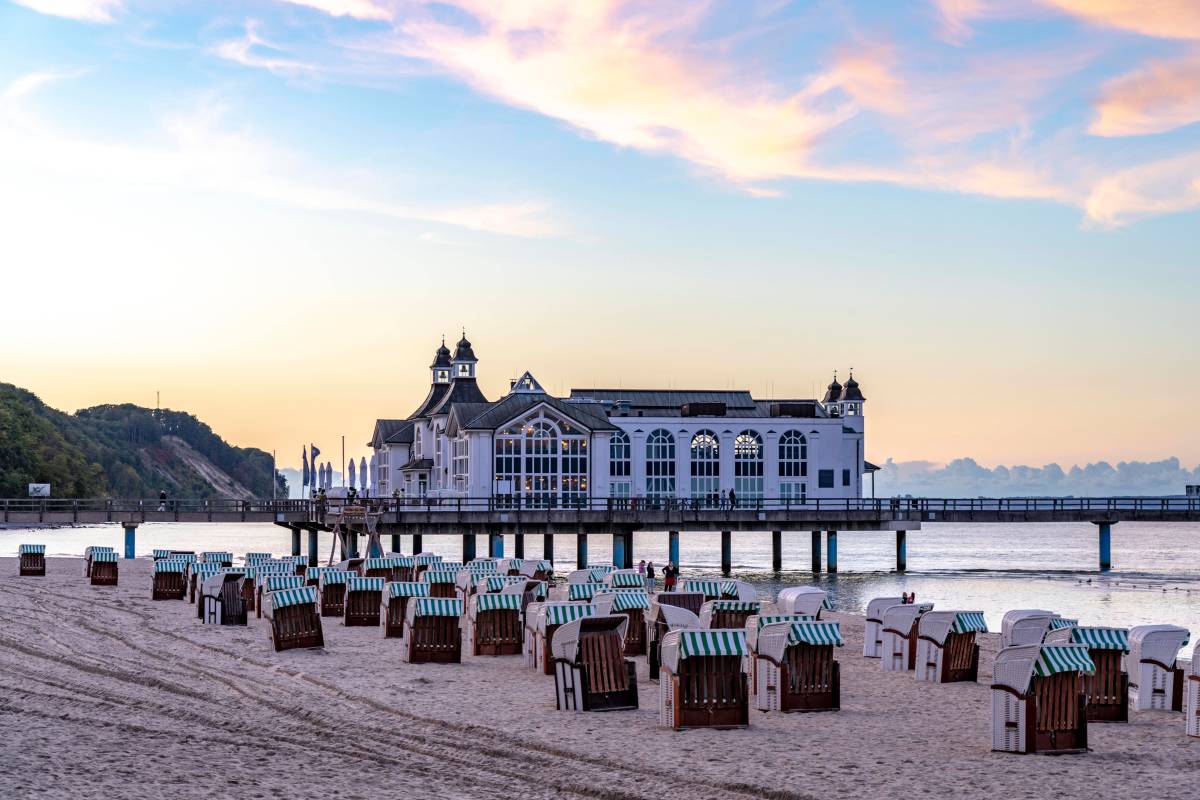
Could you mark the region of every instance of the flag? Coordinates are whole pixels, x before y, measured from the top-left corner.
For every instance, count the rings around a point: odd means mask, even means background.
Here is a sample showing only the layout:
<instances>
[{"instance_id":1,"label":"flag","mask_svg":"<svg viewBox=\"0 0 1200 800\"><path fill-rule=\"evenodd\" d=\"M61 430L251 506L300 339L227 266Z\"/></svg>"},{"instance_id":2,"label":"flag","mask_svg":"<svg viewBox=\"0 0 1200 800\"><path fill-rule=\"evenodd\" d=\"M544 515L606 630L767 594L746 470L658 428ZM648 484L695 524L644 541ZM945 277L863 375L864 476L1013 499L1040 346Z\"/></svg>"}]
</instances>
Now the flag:
<instances>
[{"instance_id":1,"label":"flag","mask_svg":"<svg viewBox=\"0 0 1200 800\"><path fill-rule=\"evenodd\" d=\"M302 485L306 488L310 483L310 474L309 465L306 448L302 448L303 478Z\"/></svg>"}]
</instances>

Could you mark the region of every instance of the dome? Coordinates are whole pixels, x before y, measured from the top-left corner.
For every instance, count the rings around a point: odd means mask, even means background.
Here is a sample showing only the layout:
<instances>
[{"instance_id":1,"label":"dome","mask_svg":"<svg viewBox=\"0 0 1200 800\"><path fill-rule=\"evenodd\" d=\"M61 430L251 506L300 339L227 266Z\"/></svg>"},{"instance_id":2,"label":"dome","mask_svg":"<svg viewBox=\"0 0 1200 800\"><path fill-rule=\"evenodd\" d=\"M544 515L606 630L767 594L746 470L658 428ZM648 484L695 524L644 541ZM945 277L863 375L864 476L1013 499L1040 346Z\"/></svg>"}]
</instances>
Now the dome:
<instances>
[{"instance_id":1,"label":"dome","mask_svg":"<svg viewBox=\"0 0 1200 800\"><path fill-rule=\"evenodd\" d=\"M475 361L477 360L473 351L471 343L466 337L464 332L463 336L457 344L453 357L453 361Z\"/></svg>"},{"instance_id":2,"label":"dome","mask_svg":"<svg viewBox=\"0 0 1200 800\"><path fill-rule=\"evenodd\" d=\"M858 382L853 377L852 373L844 387L839 398L842 401L863 402L865 398L860 390Z\"/></svg>"},{"instance_id":3,"label":"dome","mask_svg":"<svg viewBox=\"0 0 1200 800\"><path fill-rule=\"evenodd\" d=\"M451 366L451 355L443 340L441 346L437 349L434 362L431 364L431 368L446 367Z\"/></svg>"},{"instance_id":4,"label":"dome","mask_svg":"<svg viewBox=\"0 0 1200 800\"><path fill-rule=\"evenodd\" d=\"M842 385L836 380L836 372L832 382L828 385L827 390L822 402L827 403L837 402L841 397L843 389Z\"/></svg>"}]
</instances>

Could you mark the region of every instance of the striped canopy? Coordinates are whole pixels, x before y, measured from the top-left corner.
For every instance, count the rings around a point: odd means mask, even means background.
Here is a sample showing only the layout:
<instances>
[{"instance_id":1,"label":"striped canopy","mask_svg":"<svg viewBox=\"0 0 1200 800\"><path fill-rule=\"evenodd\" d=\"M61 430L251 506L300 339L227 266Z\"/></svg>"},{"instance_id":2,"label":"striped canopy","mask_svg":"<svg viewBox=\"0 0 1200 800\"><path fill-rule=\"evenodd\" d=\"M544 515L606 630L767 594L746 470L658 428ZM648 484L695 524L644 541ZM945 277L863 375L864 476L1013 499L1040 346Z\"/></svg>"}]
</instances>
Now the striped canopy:
<instances>
[{"instance_id":1,"label":"striped canopy","mask_svg":"<svg viewBox=\"0 0 1200 800\"><path fill-rule=\"evenodd\" d=\"M519 576L488 576L486 580L486 591L492 593L501 591L506 586L514 583L525 582L526 578Z\"/></svg>"},{"instance_id":2,"label":"striped canopy","mask_svg":"<svg viewBox=\"0 0 1200 800\"><path fill-rule=\"evenodd\" d=\"M476 611L503 610L511 610L520 611L522 598L518 595L512 594L483 594L477 596Z\"/></svg>"},{"instance_id":3,"label":"striped canopy","mask_svg":"<svg viewBox=\"0 0 1200 800\"><path fill-rule=\"evenodd\" d=\"M308 556L287 556L280 559L282 561L297 566L307 566L308 562Z\"/></svg>"},{"instance_id":4,"label":"striped canopy","mask_svg":"<svg viewBox=\"0 0 1200 800\"><path fill-rule=\"evenodd\" d=\"M1095 665L1085 648L1070 646L1043 645L1034 666L1034 673L1039 676L1047 676L1063 672L1079 671L1089 675L1095 673Z\"/></svg>"},{"instance_id":5,"label":"striped canopy","mask_svg":"<svg viewBox=\"0 0 1200 800\"><path fill-rule=\"evenodd\" d=\"M458 599L428 598L415 598L414 616L448 616L457 617L462 615L462 601Z\"/></svg>"},{"instance_id":6,"label":"striped canopy","mask_svg":"<svg viewBox=\"0 0 1200 800\"><path fill-rule=\"evenodd\" d=\"M380 569L390 569L403 567L402 559L397 557L384 557L380 558L366 558L363 565L363 570Z\"/></svg>"},{"instance_id":7,"label":"striped canopy","mask_svg":"<svg viewBox=\"0 0 1200 800\"><path fill-rule=\"evenodd\" d=\"M171 553L171 549L156 549L158 548L152 550L152 558L157 560L158 559L164 559L169 557Z\"/></svg>"},{"instance_id":8,"label":"striped canopy","mask_svg":"<svg viewBox=\"0 0 1200 800\"><path fill-rule=\"evenodd\" d=\"M570 584L568 587L568 599L573 601L578 600L592 600L595 595L599 584L593 583L586 584Z\"/></svg>"},{"instance_id":9,"label":"striped canopy","mask_svg":"<svg viewBox=\"0 0 1200 800\"><path fill-rule=\"evenodd\" d=\"M183 553L175 551L171 551L171 555L169 557L174 560L181 560L187 563L193 563L197 561L197 557L195 553Z\"/></svg>"},{"instance_id":10,"label":"striped canopy","mask_svg":"<svg viewBox=\"0 0 1200 800\"><path fill-rule=\"evenodd\" d=\"M546 625L563 625L576 619L594 616L595 608L591 605L572 603L573 604L552 605L545 608L546 620Z\"/></svg>"},{"instance_id":11,"label":"striped canopy","mask_svg":"<svg viewBox=\"0 0 1200 800\"><path fill-rule=\"evenodd\" d=\"M524 563L524 559L514 558L510 559L507 559L507 564L508 568L513 569L520 569Z\"/></svg>"},{"instance_id":12,"label":"striped canopy","mask_svg":"<svg viewBox=\"0 0 1200 800\"><path fill-rule=\"evenodd\" d=\"M94 552L91 557L93 562L117 562L117 554L110 550L102 550L104 551Z\"/></svg>"},{"instance_id":13,"label":"striped canopy","mask_svg":"<svg viewBox=\"0 0 1200 800\"><path fill-rule=\"evenodd\" d=\"M19 547L19 554L44 554L46 547L44 544L21 544Z\"/></svg>"},{"instance_id":14,"label":"striped canopy","mask_svg":"<svg viewBox=\"0 0 1200 800\"><path fill-rule=\"evenodd\" d=\"M232 561L233 557L231 552L213 551L205 551L201 553L201 560L208 563L216 563Z\"/></svg>"},{"instance_id":15,"label":"striped canopy","mask_svg":"<svg viewBox=\"0 0 1200 800\"><path fill-rule=\"evenodd\" d=\"M1059 617L1055 617L1051 619L1050 630L1057 630L1065 628L1074 627L1078 627L1079 620Z\"/></svg>"},{"instance_id":16,"label":"striped canopy","mask_svg":"<svg viewBox=\"0 0 1200 800\"><path fill-rule=\"evenodd\" d=\"M97 553L106 552L115 552L114 548L106 546L90 546L87 550L87 552L93 555Z\"/></svg>"},{"instance_id":17,"label":"striped canopy","mask_svg":"<svg viewBox=\"0 0 1200 800\"><path fill-rule=\"evenodd\" d=\"M417 564L415 558L410 556L389 556L389 558L395 561L397 566L402 567L413 567Z\"/></svg>"},{"instance_id":18,"label":"striped canopy","mask_svg":"<svg viewBox=\"0 0 1200 800\"><path fill-rule=\"evenodd\" d=\"M614 565L608 564L602 565L592 565L588 567L589 570L604 575L614 571L618 568Z\"/></svg>"},{"instance_id":19,"label":"striped canopy","mask_svg":"<svg viewBox=\"0 0 1200 800\"><path fill-rule=\"evenodd\" d=\"M538 560L534 568L535 571L540 571L547 572L553 570L553 564L548 560Z\"/></svg>"},{"instance_id":20,"label":"striped canopy","mask_svg":"<svg viewBox=\"0 0 1200 800\"><path fill-rule=\"evenodd\" d=\"M272 554L264 552L250 552L246 554L244 559L246 564L254 565L272 558Z\"/></svg>"},{"instance_id":21,"label":"striped canopy","mask_svg":"<svg viewBox=\"0 0 1200 800\"><path fill-rule=\"evenodd\" d=\"M739 594L738 582L735 580L729 580L720 582L720 590L722 596L736 598Z\"/></svg>"},{"instance_id":22,"label":"striped canopy","mask_svg":"<svg viewBox=\"0 0 1200 800\"><path fill-rule=\"evenodd\" d=\"M1120 650L1129 653L1128 629L1092 627L1074 627L1071 632L1071 642L1084 645L1091 649Z\"/></svg>"},{"instance_id":23,"label":"striped canopy","mask_svg":"<svg viewBox=\"0 0 1200 800\"><path fill-rule=\"evenodd\" d=\"M292 606L306 604L316 605L318 598L318 594L316 586L304 586L300 587L284 589L272 592L270 597L273 608L277 609Z\"/></svg>"},{"instance_id":24,"label":"striped canopy","mask_svg":"<svg viewBox=\"0 0 1200 800\"><path fill-rule=\"evenodd\" d=\"M832 600L827 594L822 601L822 608L825 610L833 610L834 608ZM930 607L932 608L932 604Z\"/></svg>"},{"instance_id":25,"label":"striped canopy","mask_svg":"<svg viewBox=\"0 0 1200 800\"><path fill-rule=\"evenodd\" d=\"M710 601L712 611L745 611L756 612L761 608L761 603L757 601L723 600Z\"/></svg>"},{"instance_id":26,"label":"striped canopy","mask_svg":"<svg viewBox=\"0 0 1200 800\"><path fill-rule=\"evenodd\" d=\"M951 626L951 633L988 632L987 625L982 612L962 612L957 614Z\"/></svg>"},{"instance_id":27,"label":"striped canopy","mask_svg":"<svg viewBox=\"0 0 1200 800\"><path fill-rule=\"evenodd\" d=\"M685 579L682 583L680 591L685 592L695 592L702 593L708 596L718 597L722 595L721 581L713 579Z\"/></svg>"},{"instance_id":28,"label":"striped canopy","mask_svg":"<svg viewBox=\"0 0 1200 800\"><path fill-rule=\"evenodd\" d=\"M341 570L333 568L327 568L321 573L320 580L322 585L337 584L345 584L350 577L357 577L357 573L345 570Z\"/></svg>"},{"instance_id":29,"label":"striped canopy","mask_svg":"<svg viewBox=\"0 0 1200 800\"><path fill-rule=\"evenodd\" d=\"M288 575L271 575L266 577L263 582L264 590L268 592L272 592L287 589L301 588L304 584L305 580L302 576Z\"/></svg>"},{"instance_id":30,"label":"striped canopy","mask_svg":"<svg viewBox=\"0 0 1200 800\"><path fill-rule=\"evenodd\" d=\"M305 576L306 582L310 582L314 580L319 580L321 575L326 571L332 568L329 567L309 567L306 571Z\"/></svg>"},{"instance_id":31,"label":"striped canopy","mask_svg":"<svg viewBox=\"0 0 1200 800\"><path fill-rule=\"evenodd\" d=\"M164 573L183 573L186 569L187 562L170 559L161 559L154 562L154 571Z\"/></svg>"},{"instance_id":32,"label":"striped canopy","mask_svg":"<svg viewBox=\"0 0 1200 800\"><path fill-rule=\"evenodd\" d=\"M238 568L226 568L222 571L233 571L242 573L247 578L256 580L258 576L258 568L255 566L246 566Z\"/></svg>"},{"instance_id":33,"label":"striped canopy","mask_svg":"<svg viewBox=\"0 0 1200 800\"><path fill-rule=\"evenodd\" d=\"M414 565L431 565L442 561L442 555L425 554L423 555L415 555L413 558Z\"/></svg>"},{"instance_id":34,"label":"striped canopy","mask_svg":"<svg viewBox=\"0 0 1200 800\"><path fill-rule=\"evenodd\" d=\"M406 597L429 597L429 584L420 582L391 582L387 584L387 590L389 598Z\"/></svg>"},{"instance_id":35,"label":"striped canopy","mask_svg":"<svg viewBox=\"0 0 1200 800\"><path fill-rule=\"evenodd\" d=\"M430 584L444 584L448 583L451 584L456 583L457 573L453 571L430 568L421 574L420 578L424 582Z\"/></svg>"},{"instance_id":36,"label":"striped canopy","mask_svg":"<svg viewBox=\"0 0 1200 800\"><path fill-rule=\"evenodd\" d=\"M615 594L611 607L614 612L619 611L638 609L649 609L649 597L644 591L640 592L621 592Z\"/></svg>"},{"instance_id":37,"label":"striped canopy","mask_svg":"<svg viewBox=\"0 0 1200 800\"><path fill-rule=\"evenodd\" d=\"M473 561L466 564L465 568L473 574L480 575L495 574L499 572L499 568L497 562L488 560L490 561Z\"/></svg>"},{"instance_id":38,"label":"striped canopy","mask_svg":"<svg viewBox=\"0 0 1200 800\"><path fill-rule=\"evenodd\" d=\"M382 593L385 587L386 579L382 577L371 577L351 576L346 581L346 592L378 592Z\"/></svg>"},{"instance_id":39,"label":"striped canopy","mask_svg":"<svg viewBox=\"0 0 1200 800\"><path fill-rule=\"evenodd\" d=\"M200 577L204 577L208 575L216 574L224 568L220 564L210 563L190 562L190 568L192 573Z\"/></svg>"},{"instance_id":40,"label":"striped canopy","mask_svg":"<svg viewBox=\"0 0 1200 800\"><path fill-rule=\"evenodd\" d=\"M844 646L844 641L840 632L840 624L836 622L814 621L813 622L793 623L788 634L788 645L798 644L827 645Z\"/></svg>"},{"instance_id":41,"label":"striped canopy","mask_svg":"<svg viewBox=\"0 0 1200 800\"><path fill-rule=\"evenodd\" d=\"M431 570L459 572L465 568L465 563L458 561L448 561L442 560L427 566Z\"/></svg>"},{"instance_id":42,"label":"striped canopy","mask_svg":"<svg viewBox=\"0 0 1200 800\"><path fill-rule=\"evenodd\" d=\"M760 629L766 625L789 622L806 622L813 621L817 618L809 615L800 615L761 615L757 617L757 626Z\"/></svg>"},{"instance_id":43,"label":"striped canopy","mask_svg":"<svg viewBox=\"0 0 1200 800\"><path fill-rule=\"evenodd\" d=\"M646 580L644 576L638 573L618 572L612 572L609 586L616 587L635 587L644 588L646 584Z\"/></svg>"},{"instance_id":44,"label":"striped canopy","mask_svg":"<svg viewBox=\"0 0 1200 800\"><path fill-rule=\"evenodd\" d=\"M259 562L255 565L261 574L293 574L295 569L292 564L275 560Z\"/></svg>"},{"instance_id":45,"label":"striped canopy","mask_svg":"<svg viewBox=\"0 0 1200 800\"><path fill-rule=\"evenodd\" d=\"M694 656L747 656L747 650L744 632L737 630L697 630L687 629L680 631L680 642L679 658L683 659Z\"/></svg>"}]
</instances>

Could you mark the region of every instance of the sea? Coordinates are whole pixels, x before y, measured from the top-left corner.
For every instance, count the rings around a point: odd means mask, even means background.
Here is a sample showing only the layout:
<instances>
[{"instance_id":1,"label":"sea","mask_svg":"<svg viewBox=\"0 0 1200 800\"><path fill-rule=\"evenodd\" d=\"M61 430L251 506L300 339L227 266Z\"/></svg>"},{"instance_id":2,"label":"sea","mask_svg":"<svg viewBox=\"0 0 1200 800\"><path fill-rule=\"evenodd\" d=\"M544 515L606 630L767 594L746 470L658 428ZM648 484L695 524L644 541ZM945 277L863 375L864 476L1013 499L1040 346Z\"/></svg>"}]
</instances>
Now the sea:
<instances>
[{"instance_id":1,"label":"sea","mask_svg":"<svg viewBox=\"0 0 1200 800\"><path fill-rule=\"evenodd\" d=\"M1098 527L1087 523L1017 524L926 524L907 535L907 572L895 573L895 535L887 532L840 532L838 536L838 574L812 574L809 531L783 534L783 573L772 573L770 533L733 533L733 576L757 586L761 596L772 597L781 587L816 584L829 591L836 610L861 614L870 598L911 593L940 609L983 610L991 629L998 632L1004 611L1016 608L1049 609L1087 625L1128 626L1151 623L1180 624L1200 636L1200 524L1123 522L1112 527L1112 571L1098 572ZM238 557L247 552L291 553L290 532L270 524L143 523L136 531L136 555L149 557L153 548L231 551ZM108 545L123 553L124 530L117 524L73 527L0 529L0 556L15 556L21 542L45 543L48 556L80 556L88 545ZM680 567L685 578L720 574L720 534L684 532L680 536ZM662 565L667 557L667 533L639 532L634 535L634 558ZM559 575L575 568L575 535L554 536L554 562ZM460 536L424 536L423 548L457 561L462 556ZM587 542L590 564L612 563L612 537L592 534ZM542 557L543 536L526 535L525 557ZM324 533L318 541L322 564L331 557L332 537ZM486 554L486 537L478 537L476 553ZM514 538L507 536L504 553L513 554ZM401 543L406 553L411 550L411 538L404 536Z\"/></svg>"}]
</instances>

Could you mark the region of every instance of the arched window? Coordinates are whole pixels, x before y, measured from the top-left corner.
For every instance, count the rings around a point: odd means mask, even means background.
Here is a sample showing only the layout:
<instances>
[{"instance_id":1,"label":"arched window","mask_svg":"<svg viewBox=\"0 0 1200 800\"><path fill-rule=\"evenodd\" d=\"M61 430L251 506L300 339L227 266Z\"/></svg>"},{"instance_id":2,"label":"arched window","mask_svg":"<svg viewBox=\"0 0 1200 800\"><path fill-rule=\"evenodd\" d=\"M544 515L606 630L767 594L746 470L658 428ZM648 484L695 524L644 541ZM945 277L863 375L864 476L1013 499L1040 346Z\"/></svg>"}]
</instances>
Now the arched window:
<instances>
[{"instance_id":1,"label":"arched window","mask_svg":"<svg viewBox=\"0 0 1200 800\"><path fill-rule=\"evenodd\" d=\"M807 440L803 434L795 430L788 430L780 438L778 450L778 471L780 479L780 498L787 503L805 502L807 483Z\"/></svg>"},{"instance_id":2,"label":"arched window","mask_svg":"<svg viewBox=\"0 0 1200 800\"><path fill-rule=\"evenodd\" d=\"M734 445L735 489L739 505L751 501L762 500L764 479L763 454L763 443L759 434L751 430L745 430L736 437Z\"/></svg>"},{"instance_id":3,"label":"arched window","mask_svg":"<svg viewBox=\"0 0 1200 800\"><path fill-rule=\"evenodd\" d=\"M719 500L720 488L720 464L719 443L715 434L708 430L700 430L692 437L690 449L690 490L692 499L712 506Z\"/></svg>"},{"instance_id":4,"label":"arched window","mask_svg":"<svg viewBox=\"0 0 1200 800\"><path fill-rule=\"evenodd\" d=\"M624 431L618 430L610 439L609 473L610 477L610 496L621 501L618 507L625 507L628 499L631 495L631 446L628 434Z\"/></svg>"},{"instance_id":5,"label":"arched window","mask_svg":"<svg viewBox=\"0 0 1200 800\"><path fill-rule=\"evenodd\" d=\"M669 431L662 429L656 429L647 437L646 450L646 498L666 498L675 496L676 486L675 463L675 439Z\"/></svg>"},{"instance_id":6,"label":"arched window","mask_svg":"<svg viewBox=\"0 0 1200 800\"><path fill-rule=\"evenodd\" d=\"M559 466L558 461L559 433L556 427L542 418L526 426L524 448L524 483L523 490L527 504L536 507L551 507L559 487Z\"/></svg>"}]
</instances>

